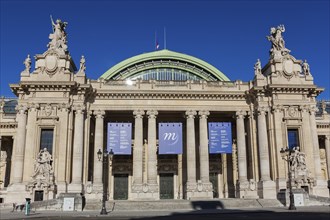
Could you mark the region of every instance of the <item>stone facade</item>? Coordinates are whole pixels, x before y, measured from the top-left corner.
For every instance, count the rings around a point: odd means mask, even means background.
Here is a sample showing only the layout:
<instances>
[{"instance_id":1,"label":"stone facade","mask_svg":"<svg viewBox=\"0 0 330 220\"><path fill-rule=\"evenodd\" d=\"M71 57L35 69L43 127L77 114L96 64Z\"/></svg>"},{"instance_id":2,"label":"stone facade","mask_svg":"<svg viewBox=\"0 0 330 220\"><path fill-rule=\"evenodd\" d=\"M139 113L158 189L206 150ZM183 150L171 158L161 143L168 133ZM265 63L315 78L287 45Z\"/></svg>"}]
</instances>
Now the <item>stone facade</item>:
<instances>
[{"instance_id":1,"label":"stone facade","mask_svg":"<svg viewBox=\"0 0 330 220\"><path fill-rule=\"evenodd\" d=\"M168 196L173 199L202 199L235 197L240 198L264 198L275 199L279 191L287 188L287 165L280 155L281 148L289 145L289 132L296 132L299 148L304 157L309 179L314 181L302 181L295 187L303 187L309 194L321 196L329 195L326 182L330 177L329 115L326 110L329 102L319 105L316 98L324 90L316 86L308 62L295 59L285 46L282 34L285 30L283 25L271 29L269 39L271 46L269 61L262 67L259 58L254 67L254 77L250 82L231 81L221 72L209 64L194 57L167 50L156 51L130 58L112 67L97 80L88 79L85 56L81 57L79 70L68 52L65 29L68 23L58 20L53 23L54 33L49 36L51 40L45 53L35 56L35 69L31 72L31 60L29 54L24 62L25 68L21 73L20 82L10 86L17 99L2 99L0 113L1 152L0 167L0 197L5 203L22 201L29 196L33 200L58 198L63 193L84 193L87 199L101 199L103 190L107 190L108 199L149 200L162 199L163 181L170 180ZM133 124L132 155L114 155L112 159L98 158L98 152L106 148L107 122L129 122ZM183 123L183 155L158 155L158 122L170 122ZM233 154L209 154L207 122L232 122ZM40 159L45 151L42 147L45 143L51 151L46 162ZM119 190L123 195L116 195Z\"/></svg>"}]
</instances>

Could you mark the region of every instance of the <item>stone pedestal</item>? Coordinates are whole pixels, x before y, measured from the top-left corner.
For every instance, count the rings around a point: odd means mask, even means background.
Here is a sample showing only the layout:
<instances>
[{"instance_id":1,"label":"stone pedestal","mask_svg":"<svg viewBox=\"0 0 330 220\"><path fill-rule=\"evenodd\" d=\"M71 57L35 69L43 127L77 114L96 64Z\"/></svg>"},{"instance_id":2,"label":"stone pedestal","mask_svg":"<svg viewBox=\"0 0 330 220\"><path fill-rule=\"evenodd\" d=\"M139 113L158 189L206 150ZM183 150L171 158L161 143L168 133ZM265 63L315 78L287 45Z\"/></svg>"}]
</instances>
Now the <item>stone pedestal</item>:
<instances>
[{"instance_id":1,"label":"stone pedestal","mask_svg":"<svg viewBox=\"0 0 330 220\"><path fill-rule=\"evenodd\" d=\"M258 194L260 198L265 199L276 199L276 186L274 181L268 180L263 180L265 181L260 181L258 184Z\"/></svg>"},{"instance_id":2,"label":"stone pedestal","mask_svg":"<svg viewBox=\"0 0 330 220\"><path fill-rule=\"evenodd\" d=\"M132 191L130 194L130 199L135 200L159 200L159 188L158 184L136 184L132 186Z\"/></svg>"},{"instance_id":3,"label":"stone pedestal","mask_svg":"<svg viewBox=\"0 0 330 220\"><path fill-rule=\"evenodd\" d=\"M287 180L284 178L279 178L277 179L276 180L276 191L280 191L282 189L286 189L287 185Z\"/></svg>"},{"instance_id":4,"label":"stone pedestal","mask_svg":"<svg viewBox=\"0 0 330 220\"><path fill-rule=\"evenodd\" d=\"M66 182L58 182L57 185L57 193L60 193L58 194L62 193L66 193L67 192L67 188L68 186Z\"/></svg>"},{"instance_id":5,"label":"stone pedestal","mask_svg":"<svg viewBox=\"0 0 330 220\"><path fill-rule=\"evenodd\" d=\"M312 190L312 194L318 196L324 197L328 197L329 195L329 189L327 187L327 181L325 180L314 180L314 183L315 185Z\"/></svg>"},{"instance_id":6,"label":"stone pedestal","mask_svg":"<svg viewBox=\"0 0 330 220\"><path fill-rule=\"evenodd\" d=\"M294 189L292 190L294 197L294 204L296 207L309 205L308 204L309 202L309 196L307 192L305 190L301 189ZM284 206L289 207L290 203L290 193L289 189L283 189L278 192L277 198Z\"/></svg>"},{"instance_id":7,"label":"stone pedestal","mask_svg":"<svg viewBox=\"0 0 330 220\"><path fill-rule=\"evenodd\" d=\"M251 180L247 181L238 181L237 184L237 188L236 192L237 194L237 198L251 199L255 199L259 198L256 184L254 180Z\"/></svg>"},{"instance_id":8,"label":"stone pedestal","mask_svg":"<svg viewBox=\"0 0 330 220\"><path fill-rule=\"evenodd\" d=\"M27 191L26 190L26 185L22 183L14 183L16 184L12 184L7 187L7 194L6 198L4 202L7 203L13 203L24 204L25 202L25 198L34 198L34 195L32 195Z\"/></svg>"},{"instance_id":9,"label":"stone pedestal","mask_svg":"<svg viewBox=\"0 0 330 220\"><path fill-rule=\"evenodd\" d=\"M83 184L79 183L72 183L68 185L68 193L82 193L83 189Z\"/></svg>"},{"instance_id":10,"label":"stone pedestal","mask_svg":"<svg viewBox=\"0 0 330 220\"><path fill-rule=\"evenodd\" d=\"M187 183L186 186L186 199L188 200L207 199L211 199L213 198L212 183L201 183L203 182L199 180L197 183Z\"/></svg>"},{"instance_id":11,"label":"stone pedestal","mask_svg":"<svg viewBox=\"0 0 330 220\"><path fill-rule=\"evenodd\" d=\"M61 194L60 194L58 198L60 202L61 207L63 208L64 200L64 198L74 198L74 211L82 211L83 207L83 198L81 194L79 193L63 193Z\"/></svg>"}]
</instances>

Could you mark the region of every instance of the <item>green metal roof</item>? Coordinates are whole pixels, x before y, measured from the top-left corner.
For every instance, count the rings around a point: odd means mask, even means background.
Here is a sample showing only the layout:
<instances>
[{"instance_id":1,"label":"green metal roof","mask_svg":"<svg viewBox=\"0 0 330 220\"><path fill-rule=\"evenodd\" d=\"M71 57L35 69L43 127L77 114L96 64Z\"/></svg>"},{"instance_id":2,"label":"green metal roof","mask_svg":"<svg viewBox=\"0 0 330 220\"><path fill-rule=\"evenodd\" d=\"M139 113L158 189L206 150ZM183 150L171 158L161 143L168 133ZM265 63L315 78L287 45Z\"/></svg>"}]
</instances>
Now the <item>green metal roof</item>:
<instances>
[{"instance_id":1,"label":"green metal roof","mask_svg":"<svg viewBox=\"0 0 330 220\"><path fill-rule=\"evenodd\" d=\"M110 80L116 78L125 79L129 77L133 76L141 71L141 68L147 69L158 68L154 65L144 65L157 60L162 60L175 62L180 63L184 63L194 68L186 68L182 65L180 67L176 66L172 66L170 67L180 68L192 73L200 77L205 80L209 81L207 75L211 75L213 79L214 78L219 81L230 81L229 78L216 68L213 66L202 60L192 56L168 50L165 49L157 51L145 53L129 58L119 63L112 67L108 70L100 77L106 80ZM140 69L136 66L140 64L144 64ZM166 64L162 64L161 67L167 67ZM117 75L120 74L120 77Z\"/></svg>"}]
</instances>

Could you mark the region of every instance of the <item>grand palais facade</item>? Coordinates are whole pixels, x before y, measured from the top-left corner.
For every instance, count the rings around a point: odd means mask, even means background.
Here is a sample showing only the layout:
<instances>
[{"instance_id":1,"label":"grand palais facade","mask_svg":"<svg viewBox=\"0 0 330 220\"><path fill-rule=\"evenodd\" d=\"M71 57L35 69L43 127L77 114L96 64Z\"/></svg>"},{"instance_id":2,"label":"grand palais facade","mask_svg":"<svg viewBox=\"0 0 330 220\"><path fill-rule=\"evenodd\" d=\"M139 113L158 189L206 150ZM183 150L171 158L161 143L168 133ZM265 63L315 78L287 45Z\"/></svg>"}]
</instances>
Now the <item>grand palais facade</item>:
<instances>
[{"instance_id":1,"label":"grand palais facade","mask_svg":"<svg viewBox=\"0 0 330 220\"><path fill-rule=\"evenodd\" d=\"M87 199L101 199L104 189L109 200L209 199L214 198L255 198L276 199L279 191L287 189L289 168L291 174L293 187L303 189L310 195L329 196L327 185L330 175L330 139L329 102L317 102L317 97L324 89L314 84L312 73L307 62L294 58L285 46L283 38L284 26L273 27L268 38L271 47L269 61L263 67L257 59L249 82L232 81L220 71L206 62L192 56L164 49L135 56L125 60L112 67L96 80L87 78L85 60L82 55L78 69L68 51L65 28L68 23L57 20L53 25L53 32L49 36L50 41L45 52L35 56L35 68L31 72L31 59L28 55L24 62L25 67L20 74L20 81L9 86L18 99L2 98L0 113L1 152L0 171L0 197L2 203L21 201L28 197L34 200L45 200L57 198L60 194L71 193L84 194ZM281 158L280 150L288 147L302 158L288 168L288 163Z\"/></svg>"}]
</instances>

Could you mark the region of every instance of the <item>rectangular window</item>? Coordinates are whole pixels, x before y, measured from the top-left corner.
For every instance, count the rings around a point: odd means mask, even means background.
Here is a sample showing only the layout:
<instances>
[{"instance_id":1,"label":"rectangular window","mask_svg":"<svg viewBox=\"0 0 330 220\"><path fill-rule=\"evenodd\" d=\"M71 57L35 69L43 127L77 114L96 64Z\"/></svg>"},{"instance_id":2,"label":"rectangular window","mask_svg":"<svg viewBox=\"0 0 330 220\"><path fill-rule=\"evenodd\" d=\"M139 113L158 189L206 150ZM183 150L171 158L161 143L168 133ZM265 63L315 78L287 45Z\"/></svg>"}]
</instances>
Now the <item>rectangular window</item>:
<instances>
[{"instance_id":1,"label":"rectangular window","mask_svg":"<svg viewBox=\"0 0 330 220\"><path fill-rule=\"evenodd\" d=\"M289 149L292 149L293 147L300 146L299 141L299 136L298 129L288 129L288 145Z\"/></svg>"},{"instance_id":2,"label":"rectangular window","mask_svg":"<svg viewBox=\"0 0 330 220\"><path fill-rule=\"evenodd\" d=\"M52 129L42 129L41 131L40 148L41 149L47 148L48 152L51 154L52 154L53 142L53 136L54 130Z\"/></svg>"}]
</instances>

